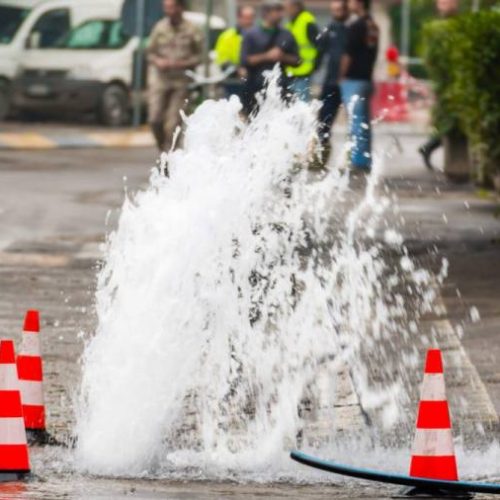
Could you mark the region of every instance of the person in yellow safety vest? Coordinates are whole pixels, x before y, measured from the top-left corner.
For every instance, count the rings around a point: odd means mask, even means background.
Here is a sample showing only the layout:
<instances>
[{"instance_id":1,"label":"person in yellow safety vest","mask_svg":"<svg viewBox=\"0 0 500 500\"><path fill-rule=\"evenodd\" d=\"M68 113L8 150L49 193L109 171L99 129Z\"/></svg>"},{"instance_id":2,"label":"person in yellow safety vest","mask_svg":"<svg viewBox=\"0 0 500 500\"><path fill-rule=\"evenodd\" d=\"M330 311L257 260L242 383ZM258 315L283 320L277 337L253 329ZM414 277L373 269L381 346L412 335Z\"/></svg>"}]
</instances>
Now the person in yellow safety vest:
<instances>
[{"instance_id":1,"label":"person in yellow safety vest","mask_svg":"<svg viewBox=\"0 0 500 500\"><path fill-rule=\"evenodd\" d=\"M299 55L301 59L301 63L296 67L287 67L287 75L291 78L290 89L301 99L308 102L311 98L310 94L311 76L315 70L318 53L317 47L319 36L319 31L315 17L312 13L306 10L302 0L286 0L285 6L290 21L285 27L291 32L295 39L299 48Z\"/></svg>"},{"instance_id":2,"label":"person in yellow safety vest","mask_svg":"<svg viewBox=\"0 0 500 500\"><path fill-rule=\"evenodd\" d=\"M255 20L255 9L249 5L238 6L237 15L237 23L236 27L229 28L220 34L215 45L216 59L216 63L224 70L230 67L234 67L234 72L226 80L224 86L226 97L233 95L242 96L243 83L242 79L245 78L245 70L241 66L241 49L243 37L246 31L253 27Z\"/></svg>"}]
</instances>

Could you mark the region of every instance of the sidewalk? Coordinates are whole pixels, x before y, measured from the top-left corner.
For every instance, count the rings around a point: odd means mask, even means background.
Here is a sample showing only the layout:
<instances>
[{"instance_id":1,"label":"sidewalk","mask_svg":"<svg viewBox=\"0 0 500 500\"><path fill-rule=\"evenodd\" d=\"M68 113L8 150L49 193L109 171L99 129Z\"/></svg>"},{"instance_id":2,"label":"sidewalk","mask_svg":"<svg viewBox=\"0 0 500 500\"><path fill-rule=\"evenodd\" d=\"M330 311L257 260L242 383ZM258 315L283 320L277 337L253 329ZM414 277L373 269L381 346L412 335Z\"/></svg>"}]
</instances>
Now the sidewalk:
<instances>
[{"instance_id":1,"label":"sidewalk","mask_svg":"<svg viewBox=\"0 0 500 500\"><path fill-rule=\"evenodd\" d=\"M142 126L138 128L108 128L95 126L53 122L41 123L0 122L0 150L41 150L64 149L109 148L142 148L155 146L154 140L147 126ZM426 134L428 129L424 122L394 122L390 123L383 122L374 124L375 133L383 135L396 135L400 136ZM340 122L335 126L335 130L344 135L347 131L344 123Z\"/></svg>"}]
</instances>

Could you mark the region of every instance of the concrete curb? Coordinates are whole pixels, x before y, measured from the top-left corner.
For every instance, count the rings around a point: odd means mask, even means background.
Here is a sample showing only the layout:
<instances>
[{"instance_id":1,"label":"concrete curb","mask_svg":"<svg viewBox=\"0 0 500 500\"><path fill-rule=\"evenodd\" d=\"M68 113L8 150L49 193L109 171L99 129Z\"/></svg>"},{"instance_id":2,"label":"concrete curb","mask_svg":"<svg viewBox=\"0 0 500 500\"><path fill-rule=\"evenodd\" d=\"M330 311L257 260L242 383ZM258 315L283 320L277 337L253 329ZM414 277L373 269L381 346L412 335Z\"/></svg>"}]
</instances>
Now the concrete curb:
<instances>
[{"instance_id":1,"label":"concrete curb","mask_svg":"<svg viewBox=\"0 0 500 500\"><path fill-rule=\"evenodd\" d=\"M84 133L78 131L74 133L58 131L50 132L6 132L0 133L0 150L40 150L82 148L121 148L150 147L154 146L154 139L147 129L132 130L108 131L97 131L95 130Z\"/></svg>"},{"instance_id":2,"label":"concrete curb","mask_svg":"<svg viewBox=\"0 0 500 500\"><path fill-rule=\"evenodd\" d=\"M33 125L29 130L13 130L0 132L0 150L40 150L63 149L108 148L124 148L155 147L154 138L147 127L113 130L90 128L86 131L68 126L66 129L60 126L47 130L35 131L37 126ZM375 123L374 128L375 134L386 135L427 135L427 126L407 123ZM347 129L346 124L336 124L334 128L334 134L347 135Z\"/></svg>"}]
</instances>

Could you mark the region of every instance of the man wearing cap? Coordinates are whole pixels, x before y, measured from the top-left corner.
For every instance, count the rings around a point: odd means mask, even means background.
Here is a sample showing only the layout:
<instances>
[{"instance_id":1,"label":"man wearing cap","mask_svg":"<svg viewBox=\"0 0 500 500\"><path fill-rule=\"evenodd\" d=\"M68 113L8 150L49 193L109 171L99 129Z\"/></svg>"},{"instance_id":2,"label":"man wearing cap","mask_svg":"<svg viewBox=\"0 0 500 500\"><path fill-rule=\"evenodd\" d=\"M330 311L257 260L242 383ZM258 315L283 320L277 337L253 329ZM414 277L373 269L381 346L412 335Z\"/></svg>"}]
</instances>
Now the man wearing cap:
<instances>
[{"instance_id":1,"label":"man wearing cap","mask_svg":"<svg viewBox=\"0 0 500 500\"><path fill-rule=\"evenodd\" d=\"M247 77L244 92L244 111L249 115L254 111L256 104L255 95L264 89L266 74L278 64L281 71L280 84L284 91L287 87L288 83L285 72L285 67L289 66L294 67L298 65L300 61L297 45L291 33L280 26L284 16L284 9L282 3L278 0L266 0L262 6L262 20L260 24L246 33L243 40L241 57L242 65L247 69Z\"/></svg>"},{"instance_id":2,"label":"man wearing cap","mask_svg":"<svg viewBox=\"0 0 500 500\"><path fill-rule=\"evenodd\" d=\"M193 69L202 61L202 37L199 29L183 17L184 5L184 0L163 0L163 6L166 17L160 20L154 27L151 33L147 53L149 68L148 78L149 84L149 122L158 147L162 152L171 149L175 131L181 123L181 110L185 107L189 94L188 86L190 82L189 77L184 73L189 69Z\"/></svg>"},{"instance_id":3,"label":"man wearing cap","mask_svg":"<svg viewBox=\"0 0 500 500\"><path fill-rule=\"evenodd\" d=\"M285 6L289 21L285 27L293 34L299 49L299 54L301 61L298 66L287 67L287 73L292 79L290 86L291 90L301 99L305 101L310 101L310 93L311 77L316 67L316 60L318 53L317 47L319 31L314 15L305 8L303 0L286 0Z\"/></svg>"}]
</instances>

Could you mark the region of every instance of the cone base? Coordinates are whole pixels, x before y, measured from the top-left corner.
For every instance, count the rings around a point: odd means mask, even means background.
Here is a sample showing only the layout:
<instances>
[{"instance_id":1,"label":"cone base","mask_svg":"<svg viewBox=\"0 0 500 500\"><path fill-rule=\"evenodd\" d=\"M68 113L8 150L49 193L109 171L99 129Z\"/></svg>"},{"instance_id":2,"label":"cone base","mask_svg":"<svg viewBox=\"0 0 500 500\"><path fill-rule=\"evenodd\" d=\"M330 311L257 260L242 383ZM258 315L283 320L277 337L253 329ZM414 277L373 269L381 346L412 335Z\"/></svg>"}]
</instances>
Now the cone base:
<instances>
[{"instance_id":1,"label":"cone base","mask_svg":"<svg viewBox=\"0 0 500 500\"><path fill-rule=\"evenodd\" d=\"M429 490L419 487L409 487L402 490L399 495L396 495L391 498L406 498L410 497L415 498L441 498L470 499L474 498L474 494L468 492L452 491L448 491L443 489Z\"/></svg>"},{"instance_id":2,"label":"cone base","mask_svg":"<svg viewBox=\"0 0 500 500\"><path fill-rule=\"evenodd\" d=\"M42 446L49 445L56 446L60 444L55 438L44 429L31 429L27 428L26 433L28 445L33 446Z\"/></svg>"},{"instance_id":3,"label":"cone base","mask_svg":"<svg viewBox=\"0 0 500 500\"><path fill-rule=\"evenodd\" d=\"M27 479L30 474L30 471L0 471L0 483L7 482L13 482L22 480Z\"/></svg>"}]
</instances>

